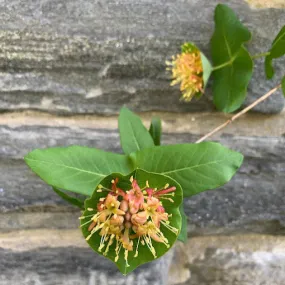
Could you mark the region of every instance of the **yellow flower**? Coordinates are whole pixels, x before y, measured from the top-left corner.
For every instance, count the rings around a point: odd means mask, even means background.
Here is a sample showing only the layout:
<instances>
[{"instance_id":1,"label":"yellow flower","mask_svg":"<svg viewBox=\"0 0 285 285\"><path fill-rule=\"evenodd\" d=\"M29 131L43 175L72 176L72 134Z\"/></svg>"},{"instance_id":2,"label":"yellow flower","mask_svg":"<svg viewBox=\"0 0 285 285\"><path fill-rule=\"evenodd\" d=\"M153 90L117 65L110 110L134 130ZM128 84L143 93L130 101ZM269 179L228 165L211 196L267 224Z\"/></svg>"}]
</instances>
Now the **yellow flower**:
<instances>
[{"instance_id":1,"label":"yellow flower","mask_svg":"<svg viewBox=\"0 0 285 285\"><path fill-rule=\"evenodd\" d=\"M171 67L167 69L172 71L172 79L171 86L178 84L180 84L180 89L182 93L182 99L186 101L186 102L190 102L194 96L200 93L204 93L203 86L203 69L200 51L196 48L193 47L186 43L182 48L182 53L172 57L172 62L167 61L166 64Z\"/></svg>"}]
</instances>

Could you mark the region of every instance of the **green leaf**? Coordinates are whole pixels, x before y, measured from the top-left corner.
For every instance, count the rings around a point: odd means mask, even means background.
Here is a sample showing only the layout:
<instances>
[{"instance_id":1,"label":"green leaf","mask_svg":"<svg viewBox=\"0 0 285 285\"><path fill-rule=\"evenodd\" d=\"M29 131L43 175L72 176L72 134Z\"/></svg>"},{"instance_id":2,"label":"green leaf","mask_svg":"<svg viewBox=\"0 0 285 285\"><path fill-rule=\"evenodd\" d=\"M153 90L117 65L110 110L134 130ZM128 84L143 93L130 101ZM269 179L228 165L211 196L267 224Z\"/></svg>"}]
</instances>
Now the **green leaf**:
<instances>
[{"instance_id":1,"label":"green leaf","mask_svg":"<svg viewBox=\"0 0 285 285\"><path fill-rule=\"evenodd\" d=\"M127 108L122 108L120 112L119 119L119 124L120 138L123 151L127 154L140 150L144 148L153 147L154 143L152 138L148 131L142 123L141 119Z\"/></svg>"},{"instance_id":2,"label":"green leaf","mask_svg":"<svg viewBox=\"0 0 285 285\"><path fill-rule=\"evenodd\" d=\"M151 121L151 123L150 127L149 132L152 138L155 145L158 146L161 144L161 135L162 129L161 122L160 118L156 117L153 117Z\"/></svg>"},{"instance_id":3,"label":"green leaf","mask_svg":"<svg viewBox=\"0 0 285 285\"><path fill-rule=\"evenodd\" d=\"M213 189L221 186L230 180L242 163L243 157L240 153L228 149L217 143L209 142L204 142L197 144L188 144L161 146L151 149L143 150L131 155L131 157L136 167L152 172L159 173L169 176L176 180L181 185L185 197L194 195L206 190Z\"/></svg>"},{"instance_id":4,"label":"green leaf","mask_svg":"<svg viewBox=\"0 0 285 285\"><path fill-rule=\"evenodd\" d=\"M182 222L181 229L180 233L178 237L178 240L184 242L184 244L187 240L188 235L187 230L187 217L184 211L183 202L180 207L180 213L182 218Z\"/></svg>"},{"instance_id":5,"label":"green leaf","mask_svg":"<svg viewBox=\"0 0 285 285\"><path fill-rule=\"evenodd\" d=\"M124 274L128 274L136 268L144 263L149 262L165 254L174 244L181 228L181 217L179 209L183 199L181 187L177 182L170 178L159 174L151 173L138 169L125 177L120 174L114 173L108 176L101 181L97 191L96 189L91 198L85 201L85 211L81 220L82 232L91 248L98 253L105 256L116 264L120 271ZM174 196L170 196L173 200L172 202L166 199L160 199L165 212L169 214L169 225L179 230L175 233L170 230L168 226L161 222L157 230L162 232L163 236L168 239L168 246L161 242L154 241L150 236L146 237L142 236L139 240L135 235L133 219L130 220L132 224L129 231L126 231L126 235L133 243L132 250L128 252L128 267L125 257L125 250L122 245L116 262L116 254L115 250L117 237L119 245L123 234L125 230L124 226L127 220L127 214L130 208L125 211L124 220L122 225L115 234L114 241L110 246L108 252L105 252L111 239L111 235L115 229L108 225L114 218L113 214L118 212L108 212L108 206L104 199L110 192L104 189L112 189L110 196L122 203L123 200L128 201L128 197L124 199L122 195L116 196L116 189L120 188L124 195L130 195L126 191L133 189L130 180L131 175L136 180L141 189L145 189L148 180L148 187L160 189L165 189L165 185L169 183L169 187L175 186ZM149 205L139 210L139 212L149 211L150 215L144 225L148 222L153 224L153 213L157 214L155 209L154 213ZM98 208L101 208L102 203L105 203L102 209L107 209L105 218L95 224L91 225L95 217L102 216L102 210L98 213ZM102 228L108 228L106 237L107 241L104 242L104 246L100 251L99 249L103 234L106 233ZM149 248L151 243L154 248L156 253L156 257L154 257ZM145 193L144 200L146 204L149 195ZM119 179L114 189L114 182L118 178ZM136 258L136 249L138 245L138 255ZM121 204L119 209L123 209ZM91 235L92 227L94 231ZM142 239L144 244L141 243Z\"/></svg>"},{"instance_id":6,"label":"green leaf","mask_svg":"<svg viewBox=\"0 0 285 285\"><path fill-rule=\"evenodd\" d=\"M201 53L201 58L203 69L203 83L204 83L203 85L204 91L207 84L213 70L211 63L209 61L205 55L201 52L200 55Z\"/></svg>"},{"instance_id":7,"label":"green leaf","mask_svg":"<svg viewBox=\"0 0 285 285\"><path fill-rule=\"evenodd\" d=\"M212 58L214 65L214 81L213 85L214 103L219 110L225 112L232 112L239 108L245 99L246 95L247 86L251 77L253 65L252 60L246 49L242 47L244 43L250 40L251 34L247 28L243 26L236 15L228 6L222 4L218 4L215 10L215 30L211 40L211 48Z\"/></svg>"},{"instance_id":8,"label":"green leaf","mask_svg":"<svg viewBox=\"0 0 285 285\"><path fill-rule=\"evenodd\" d=\"M284 97L285 97L285 75L282 79L281 85Z\"/></svg>"},{"instance_id":9,"label":"green leaf","mask_svg":"<svg viewBox=\"0 0 285 285\"><path fill-rule=\"evenodd\" d=\"M73 197L54 187L52 187L55 193L57 194L63 199L69 203L83 210L84 210L84 201L81 200L77 198Z\"/></svg>"},{"instance_id":10,"label":"green leaf","mask_svg":"<svg viewBox=\"0 0 285 285\"><path fill-rule=\"evenodd\" d=\"M214 65L220 65L233 60L239 52L242 45L251 39L251 34L249 30L241 23L235 13L226 5L222 4L218 4L215 10L215 17L214 15L215 23L215 30L213 35L211 39L211 48L212 58Z\"/></svg>"},{"instance_id":11,"label":"green leaf","mask_svg":"<svg viewBox=\"0 0 285 285\"><path fill-rule=\"evenodd\" d=\"M250 55L246 49L242 46L236 56L234 61L229 65L223 68L216 70L213 75L214 76L213 89L214 99L214 103L218 110L229 113L234 111L238 109L243 103L247 93L247 88L251 78L253 70L253 63Z\"/></svg>"},{"instance_id":12,"label":"green leaf","mask_svg":"<svg viewBox=\"0 0 285 285\"><path fill-rule=\"evenodd\" d=\"M274 40L272 44L272 46L270 50L269 49L270 54L265 58L265 69L267 78L270 79L274 76L274 69L272 65L272 60L280 57L284 55L285 53L285 27L284 25Z\"/></svg>"},{"instance_id":13,"label":"green leaf","mask_svg":"<svg viewBox=\"0 0 285 285\"><path fill-rule=\"evenodd\" d=\"M272 58L269 57L271 56L267 56L265 59L265 70L267 79L271 79L274 75L274 70L272 64Z\"/></svg>"},{"instance_id":14,"label":"green leaf","mask_svg":"<svg viewBox=\"0 0 285 285\"><path fill-rule=\"evenodd\" d=\"M111 173L116 172L124 174L131 172L133 168L129 159L127 156L102 151L97 149L78 146L72 146L68 147L62 147L42 149L38 149L31 152L24 157L25 161L30 168L48 184L57 188L67 190L90 196L98 182Z\"/></svg>"}]
</instances>

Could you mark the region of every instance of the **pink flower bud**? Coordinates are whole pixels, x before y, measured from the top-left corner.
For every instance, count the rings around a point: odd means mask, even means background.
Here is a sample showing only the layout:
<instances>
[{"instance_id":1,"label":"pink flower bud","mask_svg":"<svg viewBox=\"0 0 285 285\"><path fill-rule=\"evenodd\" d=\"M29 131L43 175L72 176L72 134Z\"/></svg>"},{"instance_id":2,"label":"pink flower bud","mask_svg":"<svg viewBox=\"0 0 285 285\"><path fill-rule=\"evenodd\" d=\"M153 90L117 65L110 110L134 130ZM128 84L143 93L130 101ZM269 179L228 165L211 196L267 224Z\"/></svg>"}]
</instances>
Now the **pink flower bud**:
<instances>
[{"instance_id":1,"label":"pink flower bud","mask_svg":"<svg viewBox=\"0 0 285 285\"><path fill-rule=\"evenodd\" d=\"M136 214L132 215L131 221L133 222L131 223L137 224L141 224L142 226L145 222L146 223L148 217L146 212L144 211L142 212L140 212Z\"/></svg>"},{"instance_id":2,"label":"pink flower bud","mask_svg":"<svg viewBox=\"0 0 285 285\"><path fill-rule=\"evenodd\" d=\"M124 200L122 200L120 205L120 209L125 212L127 212L128 208L128 202Z\"/></svg>"},{"instance_id":3,"label":"pink flower bud","mask_svg":"<svg viewBox=\"0 0 285 285\"><path fill-rule=\"evenodd\" d=\"M139 208L139 206L133 203L130 203L130 213L132 214L136 214L138 212Z\"/></svg>"}]
</instances>

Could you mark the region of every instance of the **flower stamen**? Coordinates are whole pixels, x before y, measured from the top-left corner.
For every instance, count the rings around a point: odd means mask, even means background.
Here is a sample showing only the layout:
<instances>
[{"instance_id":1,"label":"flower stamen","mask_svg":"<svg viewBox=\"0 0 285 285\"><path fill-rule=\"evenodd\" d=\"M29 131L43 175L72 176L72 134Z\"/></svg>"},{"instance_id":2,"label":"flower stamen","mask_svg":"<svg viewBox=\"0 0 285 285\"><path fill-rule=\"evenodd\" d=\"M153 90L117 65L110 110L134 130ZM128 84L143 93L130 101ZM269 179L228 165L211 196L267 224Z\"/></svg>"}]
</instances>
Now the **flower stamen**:
<instances>
[{"instance_id":1,"label":"flower stamen","mask_svg":"<svg viewBox=\"0 0 285 285\"><path fill-rule=\"evenodd\" d=\"M141 237L139 235L138 240L136 248L136 251L134 257L138 257L139 252L138 251L140 241Z\"/></svg>"},{"instance_id":2,"label":"flower stamen","mask_svg":"<svg viewBox=\"0 0 285 285\"><path fill-rule=\"evenodd\" d=\"M162 225L163 225L171 231L176 234L178 234L179 230L174 227L172 227L169 223L169 221L165 221L161 220Z\"/></svg>"}]
</instances>

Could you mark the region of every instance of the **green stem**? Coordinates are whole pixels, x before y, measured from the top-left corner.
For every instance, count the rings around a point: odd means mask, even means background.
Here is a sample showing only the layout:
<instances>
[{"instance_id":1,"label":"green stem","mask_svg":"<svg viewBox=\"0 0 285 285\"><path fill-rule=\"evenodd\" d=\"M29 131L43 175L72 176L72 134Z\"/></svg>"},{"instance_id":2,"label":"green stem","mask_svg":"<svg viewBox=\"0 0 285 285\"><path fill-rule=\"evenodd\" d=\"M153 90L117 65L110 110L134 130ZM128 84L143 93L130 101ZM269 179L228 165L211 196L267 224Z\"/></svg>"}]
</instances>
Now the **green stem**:
<instances>
[{"instance_id":1,"label":"green stem","mask_svg":"<svg viewBox=\"0 0 285 285\"><path fill-rule=\"evenodd\" d=\"M234 56L231 60L220 65L216 66L213 67L212 70L213 71L220 69L232 64L235 59L235 58ZM270 52L263 52L265 53L255 54L257 55L252 55L251 58L254 59L262 57L264 57L270 54Z\"/></svg>"},{"instance_id":2,"label":"green stem","mask_svg":"<svg viewBox=\"0 0 285 285\"><path fill-rule=\"evenodd\" d=\"M216 66L213 67L212 70L213 71L220 69L224 67L232 64L233 60L226 62L220 65Z\"/></svg>"},{"instance_id":3,"label":"green stem","mask_svg":"<svg viewBox=\"0 0 285 285\"><path fill-rule=\"evenodd\" d=\"M261 58L259 57L264 57L270 54L270 52L266 52L262 53L254 55L251 56L252 59Z\"/></svg>"}]
</instances>

